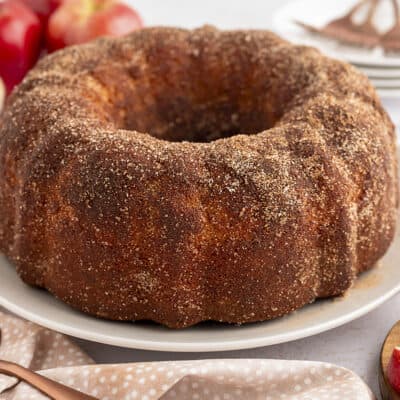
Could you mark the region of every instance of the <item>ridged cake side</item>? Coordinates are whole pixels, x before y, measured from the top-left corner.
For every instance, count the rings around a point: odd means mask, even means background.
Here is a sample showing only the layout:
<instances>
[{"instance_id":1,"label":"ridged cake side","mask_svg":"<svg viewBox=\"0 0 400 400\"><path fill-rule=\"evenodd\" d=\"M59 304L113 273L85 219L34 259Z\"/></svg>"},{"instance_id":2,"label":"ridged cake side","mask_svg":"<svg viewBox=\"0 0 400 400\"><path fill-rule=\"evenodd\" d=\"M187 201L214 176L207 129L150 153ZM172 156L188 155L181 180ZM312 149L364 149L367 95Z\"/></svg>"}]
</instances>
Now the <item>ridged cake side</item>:
<instances>
[{"instance_id":1,"label":"ridged cake side","mask_svg":"<svg viewBox=\"0 0 400 400\"><path fill-rule=\"evenodd\" d=\"M44 287L63 301L87 313L114 320L152 320L179 329L206 320L241 323L271 319L290 312L320 297L344 294L360 272L373 267L386 251L394 236L397 208L397 175L394 128L366 77L346 64L326 58L314 49L294 46L265 31L223 32L208 27L193 31L165 28L146 29L122 39L104 39L56 53L42 60L10 98L0 121L0 248L13 262L26 283Z\"/></svg>"}]
</instances>

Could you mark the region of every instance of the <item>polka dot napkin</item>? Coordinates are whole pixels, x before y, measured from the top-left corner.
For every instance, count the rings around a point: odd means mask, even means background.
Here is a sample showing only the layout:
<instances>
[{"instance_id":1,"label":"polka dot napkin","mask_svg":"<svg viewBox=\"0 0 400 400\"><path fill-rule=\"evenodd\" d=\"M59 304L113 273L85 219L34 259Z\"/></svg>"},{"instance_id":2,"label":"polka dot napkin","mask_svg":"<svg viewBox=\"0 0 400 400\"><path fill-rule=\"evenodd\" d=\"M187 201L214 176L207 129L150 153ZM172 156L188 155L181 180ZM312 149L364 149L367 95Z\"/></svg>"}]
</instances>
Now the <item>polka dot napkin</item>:
<instances>
[{"instance_id":1,"label":"polka dot napkin","mask_svg":"<svg viewBox=\"0 0 400 400\"><path fill-rule=\"evenodd\" d=\"M94 365L93 361L68 339L62 335L0 312L0 359L15 362L31 369L38 371L43 375L103 400L151 400L194 399L232 400L236 399L291 400L373 400L374 396L361 379L349 370L328 364L315 362L269 360L219 360L141 363L117 365ZM42 400L47 398L25 383L20 383L15 379L0 375L0 400Z\"/></svg>"}]
</instances>

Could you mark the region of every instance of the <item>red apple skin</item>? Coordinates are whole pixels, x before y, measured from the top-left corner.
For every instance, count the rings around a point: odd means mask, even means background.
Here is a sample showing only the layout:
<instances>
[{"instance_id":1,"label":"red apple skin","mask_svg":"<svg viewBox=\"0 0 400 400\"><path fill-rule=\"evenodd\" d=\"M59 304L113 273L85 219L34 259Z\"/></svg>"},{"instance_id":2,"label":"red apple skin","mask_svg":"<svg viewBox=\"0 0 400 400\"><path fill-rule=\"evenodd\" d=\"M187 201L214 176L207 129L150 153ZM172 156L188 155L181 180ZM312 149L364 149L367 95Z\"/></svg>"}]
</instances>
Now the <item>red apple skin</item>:
<instances>
[{"instance_id":1,"label":"red apple skin","mask_svg":"<svg viewBox=\"0 0 400 400\"><path fill-rule=\"evenodd\" d=\"M84 43L101 36L110 36L115 37L122 36L143 27L143 23L141 18L137 12L130 7L115 0L69 0L61 5L51 17L48 24L47 35L47 40L48 50L51 52L71 45Z\"/></svg>"},{"instance_id":2,"label":"red apple skin","mask_svg":"<svg viewBox=\"0 0 400 400\"><path fill-rule=\"evenodd\" d=\"M0 76L4 82L8 94L23 78L36 62L39 56L42 30L40 22L37 16L28 8L24 4L17 0L6 0L0 3Z\"/></svg>"},{"instance_id":3,"label":"red apple skin","mask_svg":"<svg viewBox=\"0 0 400 400\"><path fill-rule=\"evenodd\" d=\"M33 11L34 11L40 20L44 29L46 29L48 20L52 13L59 7L63 0L21 0L23 3Z\"/></svg>"},{"instance_id":4,"label":"red apple skin","mask_svg":"<svg viewBox=\"0 0 400 400\"><path fill-rule=\"evenodd\" d=\"M389 382L393 389L400 393L400 347L395 347L392 353L390 361L387 370L387 375Z\"/></svg>"}]
</instances>

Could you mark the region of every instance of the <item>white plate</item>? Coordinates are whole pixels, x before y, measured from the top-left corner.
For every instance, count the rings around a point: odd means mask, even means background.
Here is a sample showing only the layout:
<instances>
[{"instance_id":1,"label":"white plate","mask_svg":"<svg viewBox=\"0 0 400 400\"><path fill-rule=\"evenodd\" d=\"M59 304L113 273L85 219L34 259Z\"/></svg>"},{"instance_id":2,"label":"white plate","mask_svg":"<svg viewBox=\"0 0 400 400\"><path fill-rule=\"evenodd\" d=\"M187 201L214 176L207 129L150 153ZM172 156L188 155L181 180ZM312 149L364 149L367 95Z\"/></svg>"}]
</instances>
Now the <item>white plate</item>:
<instances>
[{"instance_id":1,"label":"white plate","mask_svg":"<svg viewBox=\"0 0 400 400\"><path fill-rule=\"evenodd\" d=\"M374 78L370 78L371 81L376 88L382 89L386 89L399 90L400 88L400 79L384 79Z\"/></svg>"},{"instance_id":2,"label":"white plate","mask_svg":"<svg viewBox=\"0 0 400 400\"><path fill-rule=\"evenodd\" d=\"M313 335L336 327L362 316L383 303L400 290L400 236L397 234L395 242L379 267L362 275L355 285L344 297L319 301L285 317L271 321L241 326L235 326L213 323L202 324L185 330L172 330L150 323L120 323L97 319L73 310L44 291L28 287L20 281L14 268L0 255L0 305L20 316L46 327L72 336L93 341L122 347L164 351L191 352L220 351L253 348L285 342Z\"/></svg>"},{"instance_id":3,"label":"white plate","mask_svg":"<svg viewBox=\"0 0 400 400\"><path fill-rule=\"evenodd\" d=\"M378 95L383 99L400 99L400 88L395 88L391 89L387 88L377 88Z\"/></svg>"},{"instance_id":4,"label":"white plate","mask_svg":"<svg viewBox=\"0 0 400 400\"><path fill-rule=\"evenodd\" d=\"M373 79L373 78L382 79L400 79L400 68L377 68L367 67L359 65L354 65L355 67L364 73L369 77Z\"/></svg>"},{"instance_id":5,"label":"white plate","mask_svg":"<svg viewBox=\"0 0 400 400\"><path fill-rule=\"evenodd\" d=\"M277 11L274 17L274 28L280 35L295 43L310 45L318 48L330 56L348 61L354 63L368 66L387 67L400 67L400 56L386 56L381 48L369 49L358 48L354 46L349 46L341 44L334 40L325 39L315 35L309 34L295 24L293 20L298 20L312 25L317 27L321 27L335 18L344 15L356 2L356 0L343 0L339 1L335 0L296 0L290 2ZM390 2L382 2L382 7L377 19L377 24L383 28L387 29L391 21L390 7Z\"/></svg>"}]
</instances>

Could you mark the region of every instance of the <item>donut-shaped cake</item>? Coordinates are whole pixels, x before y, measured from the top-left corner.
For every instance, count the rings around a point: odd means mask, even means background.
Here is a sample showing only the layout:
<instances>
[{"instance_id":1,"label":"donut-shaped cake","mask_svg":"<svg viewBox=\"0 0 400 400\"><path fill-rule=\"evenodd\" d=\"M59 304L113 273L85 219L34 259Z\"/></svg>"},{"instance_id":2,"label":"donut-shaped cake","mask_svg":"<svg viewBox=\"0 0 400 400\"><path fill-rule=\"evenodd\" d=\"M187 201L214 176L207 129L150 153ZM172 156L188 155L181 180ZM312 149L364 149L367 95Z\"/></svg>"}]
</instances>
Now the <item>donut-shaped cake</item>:
<instances>
[{"instance_id":1,"label":"donut-shaped cake","mask_svg":"<svg viewBox=\"0 0 400 400\"><path fill-rule=\"evenodd\" d=\"M72 47L44 58L10 97L0 121L0 246L26 283L42 287L75 308L103 318L117 320L151 320L178 329L207 320L240 323L268 320L286 314L320 298L344 294L361 272L374 266L386 251L394 236L397 204L397 177L394 128L366 77L347 64L325 57L313 48L295 46L266 31L222 31L209 27L191 31L171 28L149 28L120 39L101 39L86 45Z\"/></svg>"}]
</instances>

